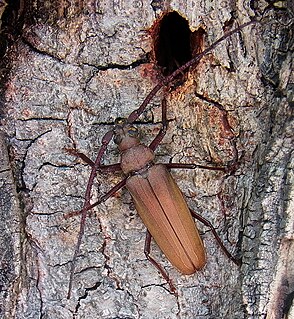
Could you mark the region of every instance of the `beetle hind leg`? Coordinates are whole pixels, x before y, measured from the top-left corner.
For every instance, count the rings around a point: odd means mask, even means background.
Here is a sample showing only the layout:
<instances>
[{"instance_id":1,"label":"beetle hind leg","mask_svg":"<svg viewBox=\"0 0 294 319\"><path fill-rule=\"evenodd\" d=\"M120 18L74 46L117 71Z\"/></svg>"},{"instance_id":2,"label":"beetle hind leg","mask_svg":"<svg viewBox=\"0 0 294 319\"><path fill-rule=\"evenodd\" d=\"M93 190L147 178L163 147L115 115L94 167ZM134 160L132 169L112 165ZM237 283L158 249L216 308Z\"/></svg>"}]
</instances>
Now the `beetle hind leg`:
<instances>
[{"instance_id":1,"label":"beetle hind leg","mask_svg":"<svg viewBox=\"0 0 294 319\"><path fill-rule=\"evenodd\" d=\"M227 249L223 243L221 239L217 233L216 230L211 223L211 222L206 219L199 214L195 212L190 209L190 211L193 217L198 220L206 226L209 227L213 234L217 242L227 257L231 260L238 266L242 265L241 264L241 259L239 259L233 256Z\"/></svg>"},{"instance_id":2,"label":"beetle hind leg","mask_svg":"<svg viewBox=\"0 0 294 319\"><path fill-rule=\"evenodd\" d=\"M160 264L152 257L150 255L151 241L152 237L149 231L147 229L146 231L145 244L144 249L144 253L146 257L157 269L161 274L168 284L170 288L170 292L175 295L178 296L177 291L171 279L168 274Z\"/></svg>"}]
</instances>

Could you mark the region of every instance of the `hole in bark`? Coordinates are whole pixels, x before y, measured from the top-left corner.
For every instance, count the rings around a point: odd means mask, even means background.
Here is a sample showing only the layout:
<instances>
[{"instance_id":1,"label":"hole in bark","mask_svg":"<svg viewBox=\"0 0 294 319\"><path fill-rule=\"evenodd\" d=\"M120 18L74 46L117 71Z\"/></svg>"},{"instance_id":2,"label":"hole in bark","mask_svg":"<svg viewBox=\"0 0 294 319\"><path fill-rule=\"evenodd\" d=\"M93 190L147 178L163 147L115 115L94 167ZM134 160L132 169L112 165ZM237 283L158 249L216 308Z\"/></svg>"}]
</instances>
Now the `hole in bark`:
<instances>
[{"instance_id":1,"label":"hole in bark","mask_svg":"<svg viewBox=\"0 0 294 319\"><path fill-rule=\"evenodd\" d=\"M190 39L191 31L190 32L188 21L182 17L176 12L170 12L165 15L160 22L157 43L155 43L155 56L158 64L162 69L162 73L165 75L169 75L180 66L187 62L191 57Z\"/></svg>"},{"instance_id":2,"label":"hole in bark","mask_svg":"<svg viewBox=\"0 0 294 319\"><path fill-rule=\"evenodd\" d=\"M188 20L184 19L176 11L165 14L159 22L157 29L154 45L155 58L159 67L160 67L164 76L166 76L170 74L182 65L189 61L193 56L202 51L204 31L201 28L194 32L190 31Z\"/></svg>"}]
</instances>

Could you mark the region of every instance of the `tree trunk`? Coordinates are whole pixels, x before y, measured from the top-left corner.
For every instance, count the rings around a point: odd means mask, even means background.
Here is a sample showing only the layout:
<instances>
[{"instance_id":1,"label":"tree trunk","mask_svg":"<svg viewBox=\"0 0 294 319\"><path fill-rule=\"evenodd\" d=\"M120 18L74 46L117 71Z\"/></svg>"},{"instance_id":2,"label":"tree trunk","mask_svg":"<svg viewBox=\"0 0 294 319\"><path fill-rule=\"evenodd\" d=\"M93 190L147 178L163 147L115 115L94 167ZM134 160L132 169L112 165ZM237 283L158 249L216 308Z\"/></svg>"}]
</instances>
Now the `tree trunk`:
<instances>
[{"instance_id":1,"label":"tree trunk","mask_svg":"<svg viewBox=\"0 0 294 319\"><path fill-rule=\"evenodd\" d=\"M192 1L116 1L75 3L42 1L22 3L17 7L5 6L2 16L2 41L14 39L5 54L2 67L3 93L1 151L1 244L2 248L1 287L1 318L186 318L268 318L294 318L292 303L294 287L293 238L293 124L290 111L293 95L293 39L292 35L293 13L290 6L278 7L278 3L245 2ZM225 172L198 169L192 170L176 170L172 172L192 209L212 222L228 250L242 259L241 268L232 263L218 246L209 229L197 222L206 248L208 261L204 269L191 276L182 275L170 265L154 242L151 255L165 268L177 288L178 296L171 294L165 280L146 259L144 253L145 228L134 210L130 195L124 189L94 209L88 217L74 276L71 298L67 299L70 271L80 225L80 216L65 218L65 214L81 209L91 168L67 152L65 148L73 148L94 160L101 144L101 137L113 127L115 118L127 116L138 107L153 87L178 60L159 65L160 56L166 54L158 44L158 35L164 15L174 11L188 21L192 46L189 53L193 55L211 44L228 31L256 16L262 17L261 22L248 26L224 41L183 76L157 94L137 123L146 144L150 143L160 128L161 100L167 98L169 126L166 136L156 152L156 162L178 162L231 167L238 156L236 168ZM92 203L123 178L121 174L98 174L92 191ZM117 163L120 155L111 143L103 163ZM7 27L12 16L16 19L12 29Z\"/></svg>"}]
</instances>

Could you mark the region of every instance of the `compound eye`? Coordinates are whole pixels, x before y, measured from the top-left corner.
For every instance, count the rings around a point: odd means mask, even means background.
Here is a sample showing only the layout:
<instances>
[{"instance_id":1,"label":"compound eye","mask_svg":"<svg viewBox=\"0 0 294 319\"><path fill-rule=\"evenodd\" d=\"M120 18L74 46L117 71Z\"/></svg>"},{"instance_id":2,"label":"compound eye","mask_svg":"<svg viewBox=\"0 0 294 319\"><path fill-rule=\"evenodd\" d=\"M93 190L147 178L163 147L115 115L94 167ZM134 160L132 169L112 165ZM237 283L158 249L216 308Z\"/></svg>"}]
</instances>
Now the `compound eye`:
<instances>
[{"instance_id":1,"label":"compound eye","mask_svg":"<svg viewBox=\"0 0 294 319\"><path fill-rule=\"evenodd\" d=\"M130 137L137 138L138 136L138 129L136 127L132 126L128 128L128 134Z\"/></svg>"},{"instance_id":2,"label":"compound eye","mask_svg":"<svg viewBox=\"0 0 294 319\"><path fill-rule=\"evenodd\" d=\"M126 119L124 118L119 117L115 119L115 125L120 125L121 126L125 124L126 123Z\"/></svg>"}]
</instances>

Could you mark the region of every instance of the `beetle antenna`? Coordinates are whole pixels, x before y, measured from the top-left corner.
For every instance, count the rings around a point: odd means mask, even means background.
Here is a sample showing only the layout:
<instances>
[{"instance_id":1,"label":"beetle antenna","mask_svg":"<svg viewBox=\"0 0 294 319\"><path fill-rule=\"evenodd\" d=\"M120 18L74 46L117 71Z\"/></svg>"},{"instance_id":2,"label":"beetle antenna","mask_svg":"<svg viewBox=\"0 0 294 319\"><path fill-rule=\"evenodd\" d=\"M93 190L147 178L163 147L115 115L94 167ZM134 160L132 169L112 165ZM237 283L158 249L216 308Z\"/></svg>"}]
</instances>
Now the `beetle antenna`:
<instances>
[{"instance_id":1,"label":"beetle antenna","mask_svg":"<svg viewBox=\"0 0 294 319\"><path fill-rule=\"evenodd\" d=\"M69 299L71 294L73 278L75 269L76 259L80 251L81 241L84 233L86 216L87 216L87 211L89 210L90 204L91 192L95 177L96 177L98 168L101 166L101 161L104 154L113 136L113 131L108 131L102 139L102 145L99 151L93 166L91 172L88 182L85 195L85 200L83 208L81 211L80 229L78 238L75 251L72 262L71 266L70 275L70 279L67 298Z\"/></svg>"}]
</instances>

